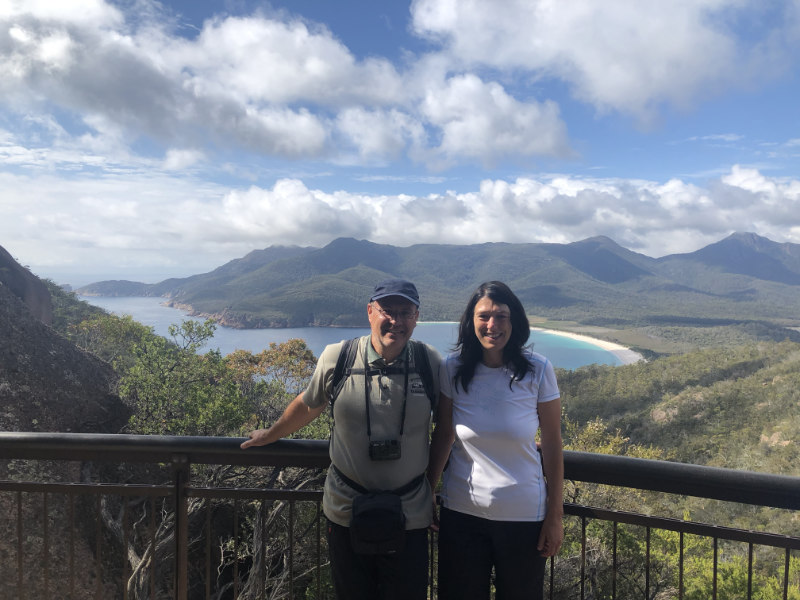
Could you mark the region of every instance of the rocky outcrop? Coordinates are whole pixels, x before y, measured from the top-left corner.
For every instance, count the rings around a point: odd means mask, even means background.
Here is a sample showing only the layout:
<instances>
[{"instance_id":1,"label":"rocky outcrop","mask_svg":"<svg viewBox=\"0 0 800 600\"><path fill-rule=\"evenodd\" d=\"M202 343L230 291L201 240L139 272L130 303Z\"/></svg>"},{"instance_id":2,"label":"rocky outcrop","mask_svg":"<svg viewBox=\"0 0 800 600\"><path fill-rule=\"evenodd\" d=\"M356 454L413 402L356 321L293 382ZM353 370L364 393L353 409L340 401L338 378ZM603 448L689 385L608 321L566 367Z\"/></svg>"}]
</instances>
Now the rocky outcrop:
<instances>
[{"instance_id":1,"label":"rocky outcrop","mask_svg":"<svg viewBox=\"0 0 800 600\"><path fill-rule=\"evenodd\" d=\"M127 421L130 412L114 392L115 375L111 366L79 348L48 326L53 317L51 296L46 284L16 262L5 250L0 247L0 431L43 431L117 433Z\"/></svg>"},{"instance_id":2,"label":"rocky outcrop","mask_svg":"<svg viewBox=\"0 0 800 600\"><path fill-rule=\"evenodd\" d=\"M0 431L19 431L101 432L110 433L118 432L128 420L128 410L113 392L115 376L110 365L83 351L33 316L27 306L5 286L0 286Z\"/></svg>"},{"instance_id":3,"label":"rocky outcrop","mask_svg":"<svg viewBox=\"0 0 800 600\"><path fill-rule=\"evenodd\" d=\"M53 312L51 297L47 286L38 278L29 271L17 263L13 258L4 248L0 246L0 285L4 286L27 306L30 313L45 324L52 324Z\"/></svg>"}]
</instances>

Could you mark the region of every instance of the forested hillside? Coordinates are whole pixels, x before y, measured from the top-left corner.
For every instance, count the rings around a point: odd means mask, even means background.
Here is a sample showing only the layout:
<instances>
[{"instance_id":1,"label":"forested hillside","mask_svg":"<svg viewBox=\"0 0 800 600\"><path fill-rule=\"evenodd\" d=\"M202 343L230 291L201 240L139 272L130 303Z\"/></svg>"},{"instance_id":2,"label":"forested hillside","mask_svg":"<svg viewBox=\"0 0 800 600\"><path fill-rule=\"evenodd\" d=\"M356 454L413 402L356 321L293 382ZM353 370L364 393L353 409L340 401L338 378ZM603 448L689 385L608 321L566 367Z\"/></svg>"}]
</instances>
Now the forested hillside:
<instances>
[{"instance_id":1,"label":"forested hillside","mask_svg":"<svg viewBox=\"0 0 800 600\"><path fill-rule=\"evenodd\" d=\"M558 373L566 418L582 425L599 418L608 432L618 432L633 444L657 448L665 458L681 462L800 476L800 343L788 342L767 342L735 347L708 349L615 368L594 365Z\"/></svg>"},{"instance_id":2,"label":"forested hillside","mask_svg":"<svg viewBox=\"0 0 800 600\"><path fill-rule=\"evenodd\" d=\"M268 248L231 262L211 272L184 279L171 279L155 284L112 281L96 283L79 289L81 294L161 296L232 327L273 327L319 325L358 325L362 321L363 306L377 281L389 277L404 277L416 282L422 297L422 318L426 320L455 320L470 293L483 281L499 279L511 285L531 314L555 321L573 321L585 326L642 327L650 325L724 325L759 320L788 325L800 325L800 245L778 244L752 234L736 234L691 254L673 255L655 259L627 250L606 237L597 237L569 244L537 244L421 245L399 247L341 238L322 248Z\"/></svg>"}]
</instances>

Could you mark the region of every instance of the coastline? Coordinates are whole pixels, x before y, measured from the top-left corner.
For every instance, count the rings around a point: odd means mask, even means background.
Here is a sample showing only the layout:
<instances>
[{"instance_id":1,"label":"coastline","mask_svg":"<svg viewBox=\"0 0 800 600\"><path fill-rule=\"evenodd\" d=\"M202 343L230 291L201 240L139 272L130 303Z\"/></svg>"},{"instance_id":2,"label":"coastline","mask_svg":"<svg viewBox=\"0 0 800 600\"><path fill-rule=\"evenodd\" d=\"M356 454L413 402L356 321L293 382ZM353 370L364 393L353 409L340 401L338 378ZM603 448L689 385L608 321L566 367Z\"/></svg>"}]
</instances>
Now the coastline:
<instances>
[{"instance_id":1,"label":"coastline","mask_svg":"<svg viewBox=\"0 0 800 600\"><path fill-rule=\"evenodd\" d=\"M622 365L632 364L645 359L642 355L622 345L586 335L534 326L530 329L557 336L561 336L595 346L614 355ZM102 302L96 302L106 298L139 298L158 301L163 299L152 297L116 297L96 296L88 297L81 295L82 299L96 306L102 307L114 313L114 307L104 306ZM159 301L158 305L172 311L185 312L185 309ZM418 323L439 324L456 324L458 321L422 321ZM244 332L252 328L232 328L220 323L224 329ZM358 330L364 326L353 326ZM126 310L127 314L131 314L131 310ZM268 330L274 328L262 328ZM287 329L284 327L276 329ZM258 332L259 329L252 329ZM327 328L334 329L332 326ZM346 327L349 329L354 327Z\"/></svg>"},{"instance_id":2,"label":"coastline","mask_svg":"<svg viewBox=\"0 0 800 600\"><path fill-rule=\"evenodd\" d=\"M547 329L539 327L531 327L531 330L541 331L541 332L565 337L594 345L613 354L625 365L632 364L644 360L642 355L622 345L604 340L585 335L556 330Z\"/></svg>"}]
</instances>

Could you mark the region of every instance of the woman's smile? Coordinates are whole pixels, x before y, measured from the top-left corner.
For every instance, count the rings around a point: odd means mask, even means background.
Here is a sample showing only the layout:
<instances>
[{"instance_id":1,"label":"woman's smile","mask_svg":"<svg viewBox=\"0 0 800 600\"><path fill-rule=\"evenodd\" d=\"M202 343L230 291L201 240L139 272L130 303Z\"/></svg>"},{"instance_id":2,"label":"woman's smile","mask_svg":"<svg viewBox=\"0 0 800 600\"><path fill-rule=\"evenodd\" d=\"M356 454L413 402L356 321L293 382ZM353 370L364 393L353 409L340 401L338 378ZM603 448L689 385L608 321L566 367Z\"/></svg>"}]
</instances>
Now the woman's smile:
<instances>
[{"instance_id":1,"label":"woman's smile","mask_svg":"<svg viewBox=\"0 0 800 600\"><path fill-rule=\"evenodd\" d=\"M504 304L497 304L488 297L483 297L476 303L473 315L473 321L476 335L484 351L484 362L491 366L499 366L502 362L502 350L508 342L512 330L509 307Z\"/></svg>"}]
</instances>

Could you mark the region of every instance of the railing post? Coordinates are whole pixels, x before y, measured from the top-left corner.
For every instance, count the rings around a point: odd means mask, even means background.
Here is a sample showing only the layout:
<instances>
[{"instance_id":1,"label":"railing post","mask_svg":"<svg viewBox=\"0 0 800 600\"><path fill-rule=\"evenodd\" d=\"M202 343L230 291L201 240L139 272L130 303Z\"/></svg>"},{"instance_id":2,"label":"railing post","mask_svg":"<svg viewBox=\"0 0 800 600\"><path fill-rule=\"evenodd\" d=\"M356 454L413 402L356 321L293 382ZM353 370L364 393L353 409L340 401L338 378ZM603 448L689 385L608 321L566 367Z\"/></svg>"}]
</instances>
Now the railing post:
<instances>
[{"instance_id":1,"label":"railing post","mask_svg":"<svg viewBox=\"0 0 800 600\"><path fill-rule=\"evenodd\" d=\"M175 521L175 586L176 600L188 600L188 499L186 491L190 476L190 463L187 456L183 454L174 454L172 458L172 466L174 486Z\"/></svg>"}]
</instances>

